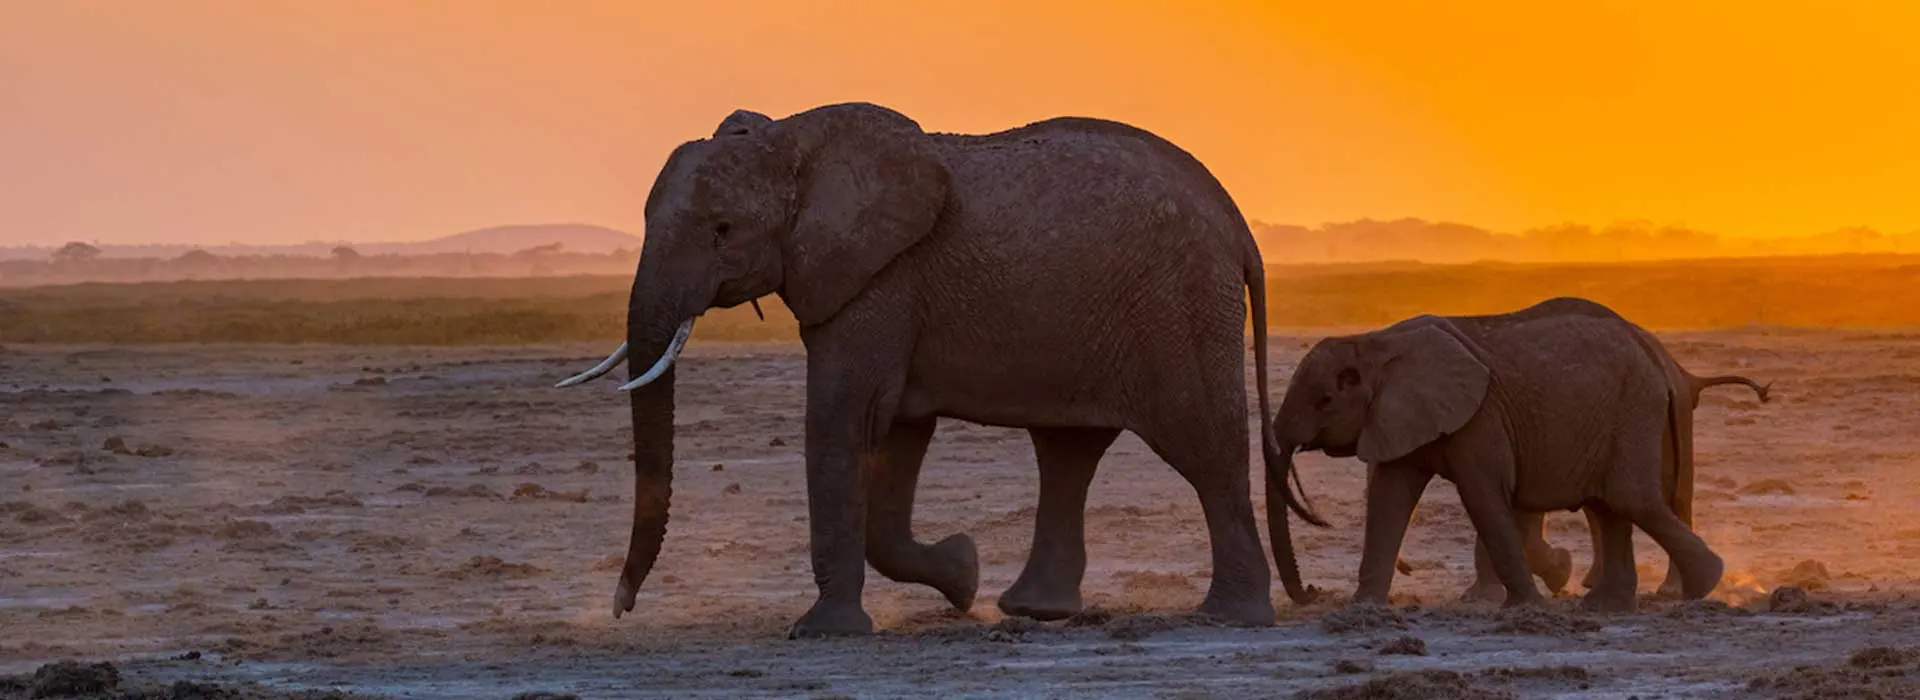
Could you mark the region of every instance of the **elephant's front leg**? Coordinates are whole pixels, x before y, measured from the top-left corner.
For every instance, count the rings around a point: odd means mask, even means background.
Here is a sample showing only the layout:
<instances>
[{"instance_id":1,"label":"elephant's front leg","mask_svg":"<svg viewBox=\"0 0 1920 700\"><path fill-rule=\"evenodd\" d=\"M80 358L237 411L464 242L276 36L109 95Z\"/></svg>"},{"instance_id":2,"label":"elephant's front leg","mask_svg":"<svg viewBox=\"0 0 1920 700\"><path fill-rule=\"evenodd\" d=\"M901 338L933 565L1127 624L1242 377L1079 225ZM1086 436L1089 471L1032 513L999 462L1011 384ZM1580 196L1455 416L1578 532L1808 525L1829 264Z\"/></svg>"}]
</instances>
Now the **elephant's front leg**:
<instances>
[{"instance_id":1,"label":"elephant's front leg","mask_svg":"<svg viewBox=\"0 0 1920 700\"><path fill-rule=\"evenodd\" d=\"M1457 490L1473 524L1480 542L1484 543L1495 573L1506 589L1505 606L1536 604L1542 599L1527 565L1524 540L1515 518L1511 493L1494 475L1510 473L1510 469L1489 468L1483 465L1475 465L1467 468L1455 468Z\"/></svg>"},{"instance_id":2,"label":"elephant's front leg","mask_svg":"<svg viewBox=\"0 0 1920 700\"><path fill-rule=\"evenodd\" d=\"M1396 463L1387 463L1382 465L1370 465L1366 496L1367 508L1363 549L1357 586L1352 602L1385 604L1388 598L1399 550L1415 506L1433 476L1432 470L1418 466Z\"/></svg>"},{"instance_id":3,"label":"elephant's front leg","mask_svg":"<svg viewBox=\"0 0 1920 700\"><path fill-rule=\"evenodd\" d=\"M963 612L970 608L978 587L977 551L974 542L965 534L953 534L930 546L917 543L912 532L912 518L918 477L937 422L931 419L923 421L895 421L883 442L882 454L869 478L866 555L868 563L881 574L898 582L926 584L941 592L954 607Z\"/></svg>"},{"instance_id":4,"label":"elephant's front leg","mask_svg":"<svg viewBox=\"0 0 1920 700\"><path fill-rule=\"evenodd\" d=\"M823 371L809 359L806 452L812 567L819 596L809 611L789 629L789 638L799 638L872 633L872 620L864 610L861 599L864 585L867 485L865 475L874 471L880 458L879 447L890 425L895 400L869 374L845 371Z\"/></svg>"},{"instance_id":5,"label":"elephant's front leg","mask_svg":"<svg viewBox=\"0 0 1920 700\"><path fill-rule=\"evenodd\" d=\"M1030 430L1040 476L1039 499L1029 557L1017 581L999 598L998 607L1007 614L1042 620L1062 619L1080 611L1082 603L1080 589L1087 563L1084 532L1085 506L1089 485L1095 474L1099 460L1118 436L1119 430L1099 428L1050 428Z\"/></svg>"}]
</instances>

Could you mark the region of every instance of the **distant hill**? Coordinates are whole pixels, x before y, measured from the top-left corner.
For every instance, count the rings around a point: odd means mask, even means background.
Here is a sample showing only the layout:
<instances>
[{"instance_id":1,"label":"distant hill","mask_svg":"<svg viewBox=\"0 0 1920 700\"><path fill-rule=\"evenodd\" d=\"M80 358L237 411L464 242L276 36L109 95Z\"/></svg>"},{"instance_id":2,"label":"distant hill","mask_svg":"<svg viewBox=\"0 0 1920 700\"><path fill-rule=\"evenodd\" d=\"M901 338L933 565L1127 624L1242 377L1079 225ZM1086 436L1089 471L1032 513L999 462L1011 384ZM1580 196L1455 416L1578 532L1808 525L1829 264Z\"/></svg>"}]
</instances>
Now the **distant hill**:
<instances>
[{"instance_id":1,"label":"distant hill","mask_svg":"<svg viewBox=\"0 0 1920 700\"><path fill-rule=\"evenodd\" d=\"M622 249L637 251L642 238L618 230L590 224L564 223L496 226L417 242L369 243L365 242L319 241L290 245L249 245L239 244L199 246L172 244L133 245L100 245L101 257L171 259L196 249L224 257L259 256L298 256L327 257L335 247L350 247L364 255L425 255L451 253L487 253L508 254L537 247L559 244L562 251L570 253L605 254ZM0 247L0 260L47 260L56 248L44 246Z\"/></svg>"},{"instance_id":2,"label":"distant hill","mask_svg":"<svg viewBox=\"0 0 1920 700\"><path fill-rule=\"evenodd\" d=\"M470 252L479 253L511 253L535 247L559 243L564 252L602 254L620 249L638 250L642 239L619 230L587 224L551 224L547 225L516 225L492 227L415 243L354 246L364 254L384 254L389 253L411 255Z\"/></svg>"},{"instance_id":3,"label":"distant hill","mask_svg":"<svg viewBox=\"0 0 1920 700\"><path fill-rule=\"evenodd\" d=\"M1864 228L1845 228L1808 236L1766 239L1727 237L1682 226L1657 225L1639 221L1623 221L1596 228L1573 223L1507 234L1465 224L1407 218L1395 220L1368 220L1324 224L1317 227L1250 222L1256 241L1267 263L1310 264L1405 261L1451 264L1485 261L1522 262L1612 262L1742 257L1813 256L1844 254L1920 254L1920 232L1887 234Z\"/></svg>"}]
</instances>

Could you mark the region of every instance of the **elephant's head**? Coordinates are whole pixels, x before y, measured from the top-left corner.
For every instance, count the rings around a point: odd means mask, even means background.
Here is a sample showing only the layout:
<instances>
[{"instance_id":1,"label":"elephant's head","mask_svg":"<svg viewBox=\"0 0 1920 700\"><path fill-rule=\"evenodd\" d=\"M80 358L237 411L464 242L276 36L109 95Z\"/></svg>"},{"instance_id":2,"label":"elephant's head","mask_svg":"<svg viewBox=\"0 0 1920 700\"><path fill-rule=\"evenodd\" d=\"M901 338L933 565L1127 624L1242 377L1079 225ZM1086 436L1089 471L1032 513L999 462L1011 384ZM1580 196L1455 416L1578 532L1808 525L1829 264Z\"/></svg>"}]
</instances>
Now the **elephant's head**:
<instances>
[{"instance_id":1,"label":"elephant's head","mask_svg":"<svg viewBox=\"0 0 1920 700\"><path fill-rule=\"evenodd\" d=\"M1490 372L1441 321L1427 324L1400 326L1373 333L1325 339L1314 346L1295 369L1274 424L1283 448L1290 450L1319 450L1336 457L1356 456L1371 465L1394 460L1463 427L1481 407L1490 382Z\"/></svg>"},{"instance_id":2,"label":"elephant's head","mask_svg":"<svg viewBox=\"0 0 1920 700\"><path fill-rule=\"evenodd\" d=\"M636 592L652 566L663 541L670 495L673 454L673 364L701 314L710 308L735 306L778 293L804 329L828 322L892 260L931 232L947 200L948 176L929 138L911 118L869 103L823 106L779 120L742 110L727 116L710 138L684 143L670 154L645 200L646 234L630 295L626 342L602 364L560 384L566 387L599 377L630 357L633 378L620 388L631 392L637 482L632 540L615 601L615 616L632 609Z\"/></svg>"}]
</instances>

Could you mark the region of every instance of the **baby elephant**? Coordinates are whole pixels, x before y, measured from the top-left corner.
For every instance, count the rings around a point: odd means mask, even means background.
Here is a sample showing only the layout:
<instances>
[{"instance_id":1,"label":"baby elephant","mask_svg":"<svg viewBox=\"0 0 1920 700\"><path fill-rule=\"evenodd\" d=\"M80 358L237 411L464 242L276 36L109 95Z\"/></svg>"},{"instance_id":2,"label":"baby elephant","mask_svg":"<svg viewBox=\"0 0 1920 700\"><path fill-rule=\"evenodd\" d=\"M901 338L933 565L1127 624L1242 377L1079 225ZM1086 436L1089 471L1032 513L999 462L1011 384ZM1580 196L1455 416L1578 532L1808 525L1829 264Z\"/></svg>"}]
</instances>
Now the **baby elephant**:
<instances>
[{"instance_id":1,"label":"baby elephant","mask_svg":"<svg viewBox=\"0 0 1920 700\"><path fill-rule=\"evenodd\" d=\"M1698 407L1700 393L1707 388L1723 385L1743 385L1752 390L1761 403L1770 402L1769 385L1763 385L1747 377L1735 375L1704 377L1695 376L1679 365L1651 335L1642 330L1649 344L1660 349L1663 361L1684 402L1675 413L1673 431L1677 442L1673 456L1678 460L1663 463L1662 490L1676 516L1690 528L1695 526L1693 516L1694 466L1692 444L1692 411ZM1515 516L1524 538L1529 567L1553 593L1559 593L1571 577L1571 555L1565 548L1549 546L1544 537L1544 513L1523 513ZM1478 543L1475 552L1476 581L1461 597L1466 600L1496 601L1504 592L1483 543ZM1589 590L1598 585L1603 567L1604 550L1598 518L1592 509L1584 509L1595 558L1581 585ZM1660 596L1678 597L1683 589L1678 567L1670 564L1666 577L1656 591Z\"/></svg>"},{"instance_id":2,"label":"baby elephant","mask_svg":"<svg viewBox=\"0 0 1920 700\"><path fill-rule=\"evenodd\" d=\"M1356 456L1369 465L1364 546L1354 601L1385 603L1410 515L1425 487L1436 474L1454 483L1511 606L1543 600L1531 577L1518 518L1523 513L1586 509L1597 522L1601 545L1600 579L1585 597L1589 609L1624 611L1634 610L1637 585L1631 529L1637 525L1666 550L1680 577L1683 598L1701 599L1717 585L1725 565L1674 511L1662 491L1668 466L1681 463L1677 413L1691 411L1693 397L1671 379L1664 350L1651 335L1600 304L1581 299L1555 298L1509 314L1459 317L1419 316L1379 331L1322 340L1297 365L1274 423L1283 450L1320 450L1333 457Z\"/></svg>"}]
</instances>

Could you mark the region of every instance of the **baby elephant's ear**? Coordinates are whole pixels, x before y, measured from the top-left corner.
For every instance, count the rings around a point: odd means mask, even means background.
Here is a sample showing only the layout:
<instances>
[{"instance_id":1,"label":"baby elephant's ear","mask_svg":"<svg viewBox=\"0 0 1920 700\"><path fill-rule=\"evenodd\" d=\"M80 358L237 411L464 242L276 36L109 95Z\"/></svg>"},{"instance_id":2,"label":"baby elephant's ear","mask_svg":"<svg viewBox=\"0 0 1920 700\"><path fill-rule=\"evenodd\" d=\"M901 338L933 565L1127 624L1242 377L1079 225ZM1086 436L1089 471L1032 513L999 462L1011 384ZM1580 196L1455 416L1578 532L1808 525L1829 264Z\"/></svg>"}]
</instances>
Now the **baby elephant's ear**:
<instances>
[{"instance_id":1,"label":"baby elephant's ear","mask_svg":"<svg viewBox=\"0 0 1920 700\"><path fill-rule=\"evenodd\" d=\"M1411 329L1378 333L1362 345L1362 358L1368 369L1373 392L1368 419L1360 437L1357 456L1366 463L1377 464L1398 459L1431 442L1461 429L1482 406L1490 381L1490 372L1451 331L1439 325L1426 325Z\"/></svg>"},{"instance_id":2,"label":"baby elephant's ear","mask_svg":"<svg viewBox=\"0 0 1920 700\"><path fill-rule=\"evenodd\" d=\"M747 110L737 109L727 116L716 129L713 138L732 135L744 135L752 133L772 122L770 118L763 114Z\"/></svg>"}]
</instances>

